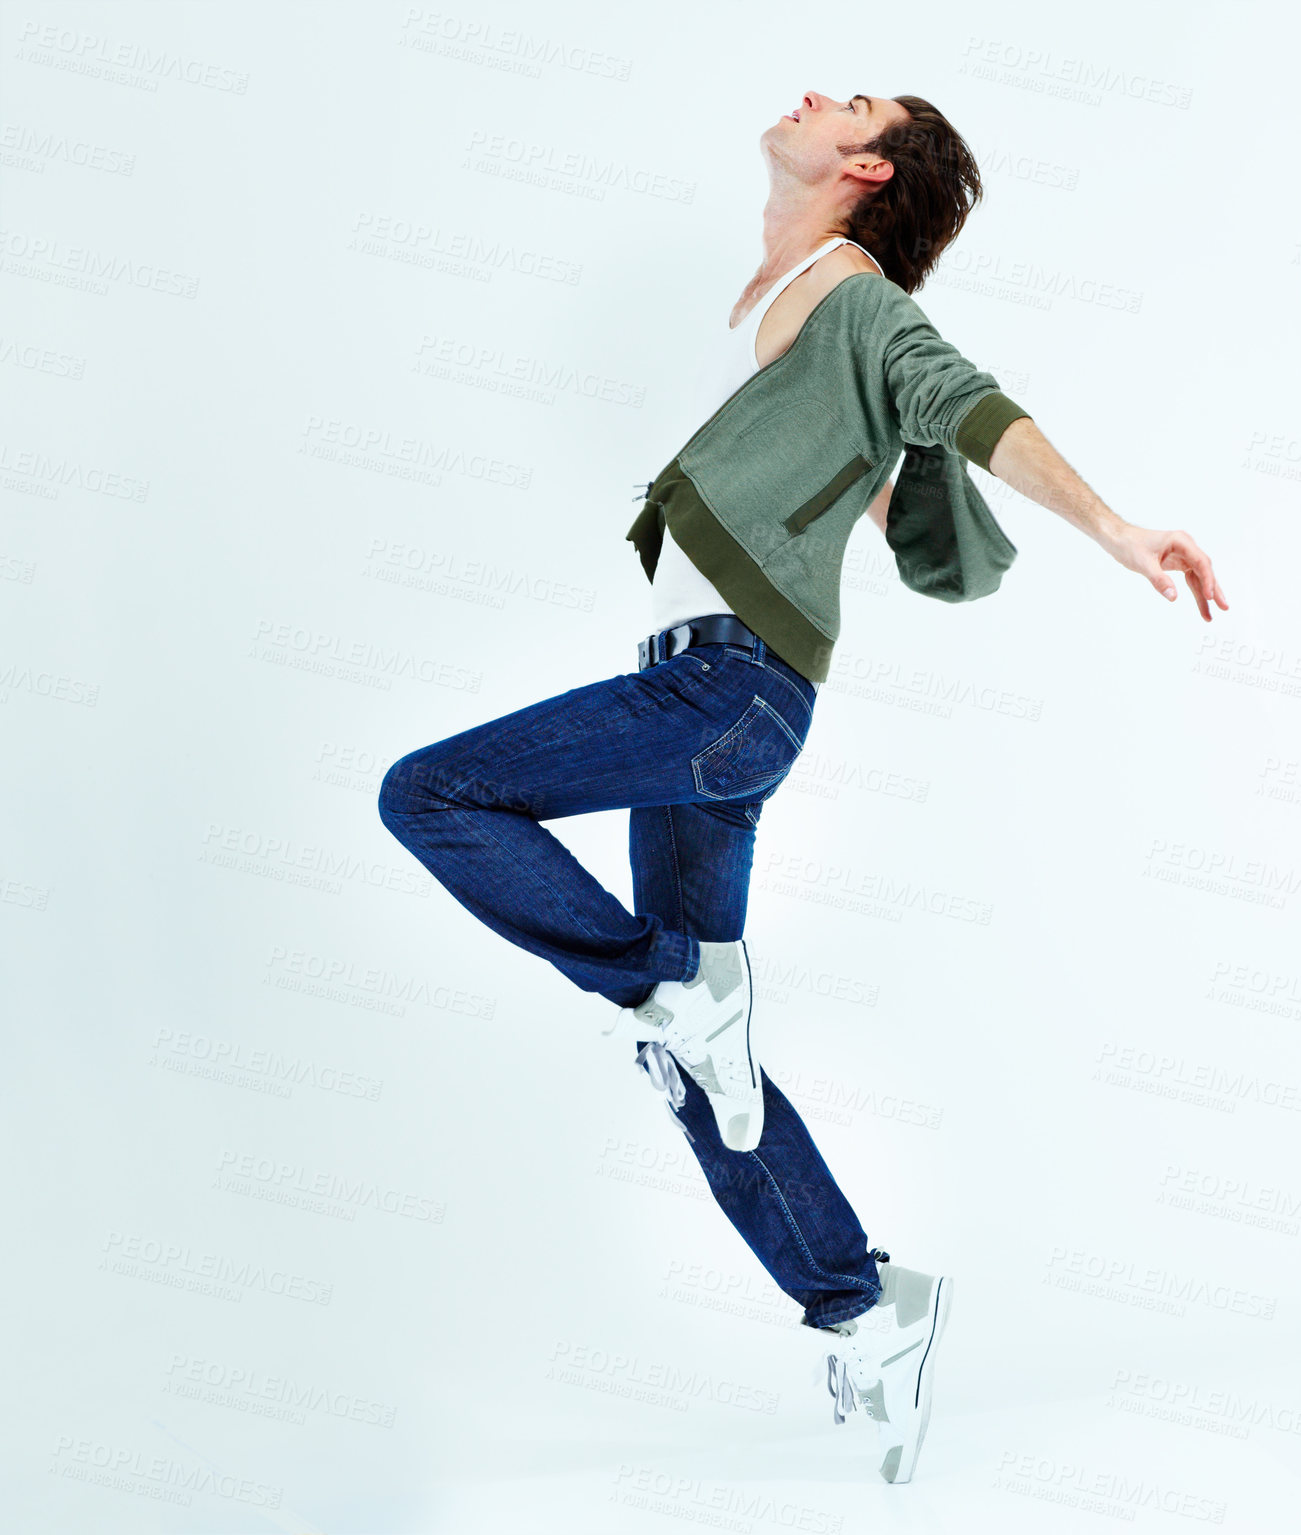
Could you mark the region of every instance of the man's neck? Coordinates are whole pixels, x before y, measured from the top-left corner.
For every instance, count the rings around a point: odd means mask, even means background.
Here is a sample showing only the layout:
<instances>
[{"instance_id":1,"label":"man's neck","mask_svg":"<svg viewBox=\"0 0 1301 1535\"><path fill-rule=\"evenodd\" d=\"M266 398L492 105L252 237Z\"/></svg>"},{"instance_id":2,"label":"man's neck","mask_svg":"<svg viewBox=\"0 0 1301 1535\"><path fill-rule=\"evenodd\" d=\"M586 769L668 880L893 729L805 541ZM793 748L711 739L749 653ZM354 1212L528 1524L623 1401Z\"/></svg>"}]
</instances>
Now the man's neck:
<instances>
[{"instance_id":1,"label":"man's neck","mask_svg":"<svg viewBox=\"0 0 1301 1535\"><path fill-rule=\"evenodd\" d=\"M838 212L822 203L811 203L796 191L782 192L774 188L763 210L763 258L753 281L754 287L772 281L797 264L825 242L843 233Z\"/></svg>"}]
</instances>

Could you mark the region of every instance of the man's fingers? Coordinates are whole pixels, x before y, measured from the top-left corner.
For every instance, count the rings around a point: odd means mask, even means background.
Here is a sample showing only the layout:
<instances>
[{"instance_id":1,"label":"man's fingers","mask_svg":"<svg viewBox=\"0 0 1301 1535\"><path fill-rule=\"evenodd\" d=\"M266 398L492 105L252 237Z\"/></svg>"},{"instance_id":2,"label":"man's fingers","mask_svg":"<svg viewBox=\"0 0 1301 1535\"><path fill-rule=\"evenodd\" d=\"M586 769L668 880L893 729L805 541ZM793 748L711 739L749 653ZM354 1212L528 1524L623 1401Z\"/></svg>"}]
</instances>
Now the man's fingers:
<instances>
[{"instance_id":1,"label":"man's fingers","mask_svg":"<svg viewBox=\"0 0 1301 1535\"><path fill-rule=\"evenodd\" d=\"M1219 590L1209 557L1186 532L1180 531L1171 535L1171 544L1161 562L1164 567L1167 559L1175 563L1175 568L1182 568L1197 603L1201 617L1208 622L1211 618L1210 601L1217 600L1222 609L1227 610L1227 604Z\"/></svg>"},{"instance_id":2,"label":"man's fingers","mask_svg":"<svg viewBox=\"0 0 1301 1535\"><path fill-rule=\"evenodd\" d=\"M1177 599L1177 586L1169 572L1183 572L1203 620L1211 621L1211 601L1227 612L1229 605L1218 583L1209 557L1185 531L1160 532L1138 529L1127 550L1133 559L1121 559L1128 567L1145 576L1159 593L1171 602Z\"/></svg>"},{"instance_id":3,"label":"man's fingers","mask_svg":"<svg viewBox=\"0 0 1301 1535\"><path fill-rule=\"evenodd\" d=\"M1213 600L1225 611L1229 606L1219 587L1210 558L1202 551L1194 546L1197 556L1195 573L1200 584L1195 588L1204 619L1211 619L1210 604Z\"/></svg>"},{"instance_id":4,"label":"man's fingers","mask_svg":"<svg viewBox=\"0 0 1301 1535\"><path fill-rule=\"evenodd\" d=\"M1197 584L1194 589L1201 615L1206 620L1210 620L1210 595L1214 591L1215 583L1209 558L1204 552L1194 546L1196 550L1195 570L1189 575L1195 575Z\"/></svg>"},{"instance_id":5,"label":"man's fingers","mask_svg":"<svg viewBox=\"0 0 1301 1535\"><path fill-rule=\"evenodd\" d=\"M1157 591L1170 600L1175 600L1177 596L1177 589L1175 585L1158 564L1155 570L1149 573L1149 578Z\"/></svg>"}]
</instances>

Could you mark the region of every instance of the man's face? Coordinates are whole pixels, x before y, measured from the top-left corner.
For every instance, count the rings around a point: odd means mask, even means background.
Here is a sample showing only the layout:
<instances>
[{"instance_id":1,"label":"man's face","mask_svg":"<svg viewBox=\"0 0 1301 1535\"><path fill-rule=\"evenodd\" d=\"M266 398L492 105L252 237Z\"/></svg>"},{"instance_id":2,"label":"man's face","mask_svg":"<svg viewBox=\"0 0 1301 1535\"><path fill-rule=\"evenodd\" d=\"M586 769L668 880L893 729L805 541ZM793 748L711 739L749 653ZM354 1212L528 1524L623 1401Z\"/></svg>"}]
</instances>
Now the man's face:
<instances>
[{"instance_id":1,"label":"man's face","mask_svg":"<svg viewBox=\"0 0 1301 1535\"><path fill-rule=\"evenodd\" d=\"M839 176L849 162L838 153L838 146L867 143L891 124L909 121L908 111L891 99L858 94L848 99L838 99L808 91L797 106L761 135L761 148L802 181L815 182ZM887 180L892 170L888 162L869 155L858 162L867 164L866 182Z\"/></svg>"}]
</instances>

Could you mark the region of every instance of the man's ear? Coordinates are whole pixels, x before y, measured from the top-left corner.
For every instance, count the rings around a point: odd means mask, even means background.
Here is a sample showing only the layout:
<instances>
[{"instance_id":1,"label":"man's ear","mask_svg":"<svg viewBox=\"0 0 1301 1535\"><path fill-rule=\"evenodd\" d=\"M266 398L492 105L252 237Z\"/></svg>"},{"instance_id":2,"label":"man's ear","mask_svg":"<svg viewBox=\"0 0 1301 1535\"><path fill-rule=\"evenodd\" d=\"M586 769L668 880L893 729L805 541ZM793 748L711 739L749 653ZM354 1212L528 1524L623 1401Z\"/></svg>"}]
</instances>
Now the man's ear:
<instances>
[{"instance_id":1,"label":"man's ear","mask_svg":"<svg viewBox=\"0 0 1301 1535\"><path fill-rule=\"evenodd\" d=\"M861 184L863 190L884 185L894 175L894 166L890 161L876 157L863 156L858 158L852 157L845 162L845 172Z\"/></svg>"}]
</instances>

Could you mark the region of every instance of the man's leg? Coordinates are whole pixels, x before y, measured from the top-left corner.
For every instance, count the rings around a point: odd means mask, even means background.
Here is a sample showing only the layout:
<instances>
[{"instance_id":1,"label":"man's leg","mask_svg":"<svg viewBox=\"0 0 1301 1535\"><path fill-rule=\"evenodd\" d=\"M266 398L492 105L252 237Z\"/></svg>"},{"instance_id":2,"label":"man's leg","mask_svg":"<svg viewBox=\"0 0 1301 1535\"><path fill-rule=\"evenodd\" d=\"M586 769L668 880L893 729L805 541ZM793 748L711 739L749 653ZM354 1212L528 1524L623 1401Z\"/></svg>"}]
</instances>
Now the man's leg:
<instances>
[{"instance_id":1,"label":"man's leg","mask_svg":"<svg viewBox=\"0 0 1301 1535\"><path fill-rule=\"evenodd\" d=\"M550 962L577 985L622 1006L640 1003L659 980L688 980L700 969L699 942L648 907L631 914L540 821L590 812L701 799L692 762L725 737L731 742L740 716L753 715L751 677L708 661L699 651L686 651L659 665L572 689L409 753L387 770L378 801L383 823L462 905L503 937ZM739 766L776 774L794 758L785 734L761 721L746 727Z\"/></svg>"},{"instance_id":2,"label":"man's leg","mask_svg":"<svg viewBox=\"0 0 1301 1535\"><path fill-rule=\"evenodd\" d=\"M875 1303L882 1284L862 1226L831 1174L798 1113L777 1086L763 1073L764 1115L762 1135L756 1150L741 1153L724 1147L708 1098L687 1072L681 1075L687 1099L677 1112L717 1202L779 1287L804 1307L804 1324L821 1326L855 1317ZM743 934L757 821L762 803L715 802L636 807L630 814L630 849L636 910L657 913L670 928L709 942L737 941ZM762 1022L758 1050L762 1057Z\"/></svg>"},{"instance_id":3,"label":"man's leg","mask_svg":"<svg viewBox=\"0 0 1301 1535\"><path fill-rule=\"evenodd\" d=\"M716 749L750 710L756 677L748 665L724 664L724 646L704 646L647 669L578 687L408 754L388 769L380 794L381 820L463 906L507 939L547 960L578 985L625 1007L642 1002L659 980L690 980L699 968L699 940L732 941L742 936L756 821L765 795L745 802L716 798L720 782L779 778L792 759L779 730L747 736L742 756ZM764 1077L766 1129L755 1153L725 1149L707 1096L686 1073L683 1116L716 1197L778 1283L804 1305L810 1326L854 1316L875 1298L879 1282L862 1232L802 1124L782 1093ZM628 912L539 821L617 807L633 812L634 913ZM798 718L789 683L766 678L768 691Z\"/></svg>"}]
</instances>

